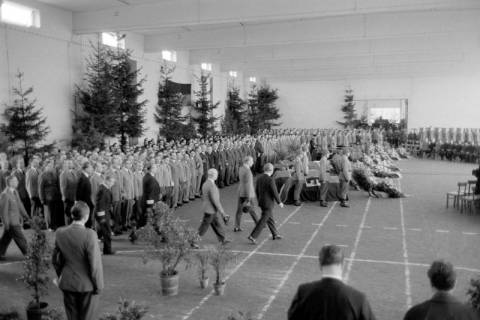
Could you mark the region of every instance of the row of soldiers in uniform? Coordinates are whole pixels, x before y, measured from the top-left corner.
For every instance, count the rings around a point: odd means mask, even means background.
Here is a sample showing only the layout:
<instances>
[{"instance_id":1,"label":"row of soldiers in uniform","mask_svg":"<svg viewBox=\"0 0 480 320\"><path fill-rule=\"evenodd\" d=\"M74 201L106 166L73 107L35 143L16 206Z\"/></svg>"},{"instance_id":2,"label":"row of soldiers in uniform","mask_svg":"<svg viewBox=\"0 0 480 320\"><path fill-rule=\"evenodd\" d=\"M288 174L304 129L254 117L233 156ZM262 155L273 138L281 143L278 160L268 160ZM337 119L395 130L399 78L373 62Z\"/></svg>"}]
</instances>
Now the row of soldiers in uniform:
<instances>
[{"instance_id":1,"label":"row of soldiers in uniform","mask_svg":"<svg viewBox=\"0 0 480 320\"><path fill-rule=\"evenodd\" d=\"M409 133L408 138L410 144L416 143L418 147L417 151L418 156L451 161L457 160L465 162L474 163L478 162L480 153L480 129L464 128L422 128L413 130Z\"/></svg>"},{"instance_id":2,"label":"row of soldiers in uniform","mask_svg":"<svg viewBox=\"0 0 480 320\"><path fill-rule=\"evenodd\" d=\"M480 146L480 129L470 128L437 128L427 127L425 128L413 129L408 135L408 140L414 141L418 141L421 146L428 145L433 143L440 144L468 145Z\"/></svg>"},{"instance_id":3,"label":"row of soldiers in uniform","mask_svg":"<svg viewBox=\"0 0 480 320\"><path fill-rule=\"evenodd\" d=\"M26 169L22 157L8 160L5 154L0 155L0 189L5 189L6 177L12 173L16 175L19 182L18 192L26 210L32 215L40 214L45 216L48 227L55 229L69 222L70 209L78 198L77 184L82 171L82 164L87 161L92 164L92 173L88 174L92 189L90 203L94 204L98 188L106 176L111 176L114 183L110 188L112 192L114 232L119 234L129 226L131 220L137 220L142 214L143 179L145 175L144 167L148 163L154 163L156 168L154 175L160 187L161 199L174 208L200 197L201 185L206 178L206 173L209 168L216 168L220 174L217 181L219 188L238 182L238 172L244 157L248 155L255 159L262 153L260 142L253 137L236 137L205 140L179 141L168 142L160 140L157 144L133 149L128 149L123 153L116 149L107 151L96 149L90 152L73 150L68 152L64 150L57 151L53 154L35 155Z\"/></svg>"}]
</instances>

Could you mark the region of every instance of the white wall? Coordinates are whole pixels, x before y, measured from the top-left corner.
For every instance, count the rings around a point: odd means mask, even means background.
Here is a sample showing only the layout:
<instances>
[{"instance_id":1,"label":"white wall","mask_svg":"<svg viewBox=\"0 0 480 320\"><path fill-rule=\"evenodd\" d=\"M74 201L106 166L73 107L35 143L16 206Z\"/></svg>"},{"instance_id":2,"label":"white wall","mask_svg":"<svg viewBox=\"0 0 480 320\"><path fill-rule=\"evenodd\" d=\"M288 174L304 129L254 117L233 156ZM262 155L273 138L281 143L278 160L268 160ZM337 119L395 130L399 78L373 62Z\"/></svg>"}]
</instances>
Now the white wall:
<instances>
[{"instance_id":1,"label":"white wall","mask_svg":"<svg viewBox=\"0 0 480 320\"><path fill-rule=\"evenodd\" d=\"M67 142L71 139L72 127L72 110L74 106L73 98L75 85L81 85L86 64L85 59L91 52L89 41L97 43L98 35L90 35L76 36L72 34L72 13L32 1L21 1L25 4L40 9L42 23L40 29L30 29L0 24L0 106L0 112L4 111L3 104L13 102L13 97L11 91L12 85L15 85L15 73L19 70L25 73L25 84L34 87L33 97L37 98L38 106L43 107L47 122L51 129L51 133L48 137L47 141ZM157 101L158 84L160 77L161 53L144 53L144 36L127 32L126 43L126 48L133 50L133 57L137 62L137 66L142 68L141 76L146 76L147 80L144 85L144 93L142 99L148 99L145 129L145 137L155 137L159 131L153 115ZM176 69L172 80L181 83L190 83L192 79L192 73L189 63L189 51L178 51Z\"/></svg>"},{"instance_id":2,"label":"white wall","mask_svg":"<svg viewBox=\"0 0 480 320\"><path fill-rule=\"evenodd\" d=\"M423 126L456 127L480 127L478 120L480 116L480 91L478 87L480 76L452 76L439 77L409 78L394 79L390 78L378 79L361 79L349 81L345 80L341 81L271 82L271 87L279 89L279 95L278 106L282 115L282 127L309 128L326 128L337 127L336 120L341 121L343 115L340 109L343 103L344 91L347 87L352 87L356 99L403 98L408 98L409 128L415 128Z\"/></svg>"},{"instance_id":3,"label":"white wall","mask_svg":"<svg viewBox=\"0 0 480 320\"><path fill-rule=\"evenodd\" d=\"M56 140L61 140L69 136L71 131L71 117L70 110L73 101L71 92L74 79L78 76L77 64L73 62L75 44L71 41L72 16L70 12L29 1L22 1L22 3L34 6L40 10L41 17L41 29L28 29L0 24L0 106L0 113L4 111L3 104L12 102L13 97L11 90L12 86L16 86L15 75L18 70L24 72L25 86L34 86L34 93L30 96L37 99L37 105L44 108L44 113L51 128L51 133L48 138L49 141Z\"/></svg>"}]
</instances>

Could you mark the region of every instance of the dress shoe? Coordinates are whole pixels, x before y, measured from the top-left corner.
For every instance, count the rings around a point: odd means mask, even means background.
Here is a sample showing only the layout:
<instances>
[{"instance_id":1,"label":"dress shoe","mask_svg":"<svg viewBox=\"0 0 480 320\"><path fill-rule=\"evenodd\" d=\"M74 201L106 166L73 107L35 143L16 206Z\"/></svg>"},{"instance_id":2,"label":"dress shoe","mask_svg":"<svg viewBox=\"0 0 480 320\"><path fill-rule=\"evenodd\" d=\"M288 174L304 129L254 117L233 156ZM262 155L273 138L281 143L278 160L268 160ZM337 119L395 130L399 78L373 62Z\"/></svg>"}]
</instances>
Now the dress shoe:
<instances>
[{"instance_id":1,"label":"dress shoe","mask_svg":"<svg viewBox=\"0 0 480 320\"><path fill-rule=\"evenodd\" d=\"M283 236L282 236L278 234L278 235L273 236L273 240L279 240L283 239Z\"/></svg>"},{"instance_id":2,"label":"dress shoe","mask_svg":"<svg viewBox=\"0 0 480 320\"><path fill-rule=\"evenodd\" d=\"M194 243L192 243L191 246L192 249L200 249L200 246L198 244Z\"/></svg>"},{"instance_id":3,"label":"dress shoe","mask_svg":"<svg viewBox=\"0 0 480 320\"><path fill-rule=\"evenodd\" d=\"M297 206L301 206L301 202L299 201L295 201L294 205Z\"/></svg>"},{"instance_id":4,"label":"dress shoe","mask_svg":"<svg viewBox=\"0 0 480 320\"><path fill-rule=\"evenodd\" d=\"M114 250L107 252L102 253L105 255L115 255L116 253L116 251L112 251Z\"/></svg>"},{"instance_id":5,"label":"dress shoe","mask_svg":"<svg viewBox=\"0 0 480 320\"><path fill-rule=\"evenodd\" d=\"M343 202L340 204L341 207L348 208L350 207L347 203Z\"/></svg>"},{"instance_id":6,"label":"dress shoe","mask_svg":"<svg viewBox=\"0 0 480 320\"><path fill-rule=\"evenodd\" d=\"M327 203L323 201L321 203L320 201L320 206L323 207L328 207Z\"/></svg>"},{"instance_id":7,"label":"dress shoe","mask_svg":"<svg viewBox=\"0 0 480 320\"><path fill-rule=\"evenodd\" d=\"M247 239L249 240L252 245L255 245L256 244L256 240L251 236L250 235Z\"/></svg>"},{"instance_id":8,"label":"dress shoe","mask_svg":"<svg viewBox=\"0 0 480 320\"><path fill-rule=\"evenodd\" d=\"M225 245L232 242L232 240L227 238L225 239L221 242L223 245Z\"/></svg>"},{"instance_id":9,"label":"dress shoe","mask_svg":"<svg viewBox=\"0 0 480 320\"><path fill-rule=\"evenodd\" d=\"M235 232L242 232L243 230L242 229L238 227L239 228L236 227L232 230Z\"/></svg>"},{"instance_id":10,"label":"dress shoe","mask_svg":"<svg viewBox=\"0 0 480 320\"><path fill-rule=\"evenodd\" d=\"M230 216L229 215L225 215L223 218L225 225L228 225L229 219L230 221Z\"/></svg>"},{"instance_id":11,"label":"dress shoe","mask_svg":"<svg viewBox=\"0 0 480 320\"><path fill-rule=\"evenodd\" d=\"M5 261L6 259L6 257L4 256L0 256L0 261Z\"/></svg>"}]
</instances>

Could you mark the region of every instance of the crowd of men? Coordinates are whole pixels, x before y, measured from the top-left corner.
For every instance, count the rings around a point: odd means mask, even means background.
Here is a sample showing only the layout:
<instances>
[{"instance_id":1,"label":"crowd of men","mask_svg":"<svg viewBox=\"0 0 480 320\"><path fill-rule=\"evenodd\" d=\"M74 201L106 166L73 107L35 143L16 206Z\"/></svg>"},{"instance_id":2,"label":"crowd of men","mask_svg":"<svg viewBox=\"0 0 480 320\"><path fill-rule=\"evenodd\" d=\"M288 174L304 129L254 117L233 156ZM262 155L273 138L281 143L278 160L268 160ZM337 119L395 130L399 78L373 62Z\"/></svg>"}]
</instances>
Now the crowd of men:
<instances>
[{"instance_id":1,"label":"crowd of men","mask_svg":"<svg viewBox=\"0 0 480 320\"><path fill-rule=\"evenodd\" d=\"M185 141L146 141L142 147L126 148L123 153L116 145L104 150L61 150L48 154L34 155L26 169L22 157L7 158L5 154L0 154L0 203L4 232L0 241L0 258L3 258L10 241L14 240L24 255L27 251L26 240L22 233L22 221L32 216L43 216L47 228L58 229L53 259L57 274L62 275L59 286L64 292L65 305L69 318L92 319L103 286L103 274L97 237L92 228L104 239L103 254L112 254L111 234L119 235L146 223L146 210L160 200L175 208L201 197L204 216L198 232L201 236L211 227L223 244L230 241L226 236L217 214L227 223L228 217L222 207L218 189L239 182L238 203L234 231L241 232L241 218L243 213L249 212L256 224L247 239L253 244L267 225L274 241L282 238L275 226L273 208L275 203L283 206L273 178L274 168L272 164L279 160L277 151L282 144L298 144L300 149L291 166L295 185L295 205L299 205L298 195L308 173L310 161L314 161L320 174L320 206L326 206L327 164L329 160L338 173L342 194L341 205L347 207L347 190L351 178L350 147L368 152L371 143L383 143L382 130L276 130L257 136L223 137ZM322 275L322 280L300 286L288 311L288 319L317 319L320 315L333 319L376 319L364 294L343 283L342 272L344 258L341 249L335 246L326 246L321 250L319 258ZM430 319L442 319L445 312L460 319L477 319L475 314L455 300L450 294L455 284L455 275L452 265L443 261L435 261L428 272L434 294L432 299L411 309L404 319L424 319L428 313ZM76 275L68 276L66 260L75 260L80 266L71 272L84 274L85 280L79 282ZM93 252L83 252L84 256L68 256L70 252L81 251L88 247ZM261 210L260 219L253 208L254 197ZM253 173L262 173L254 186ZM339 147L343 148L328 160L330 154ZM131 232L130 239L135 241L135 233Z\"/></svg>"},{"instance_id":2,"label":"crowd of men","mask_svg":"<svg viewBox=\"0 0 480 320\"><path fill-rule=\"evenodd\" d=\"M175 208L201 197L201 186L206 179L208 169L213 168L219 173L215 183L220 189L239 181L241 167L246 156L251 157L253 162L252 169L254 173L262 172L264 164L279 162L277 151L284 144L296 144L302 147L302 152L298 154L291 172L296 179L295 204L300 205L299 195L308 173L308 161L319 159L322 149L324 154L341 146L359 145L368 150L370 143L383 143L382 130L304 130L286 129L274 130L255 136L214 137L206 139L167 141L160 138L157 142L145 140L143 146L126 147L123 151L116 145L104 149L96 148L92 150L62 149L49 153L33 155L26 168L23 156L7 158L6 154L0 154L0 190L6 190L8 177L12 175L16 177L18 195L28 215L44 217L47 228L54 230L71 222L71 208L76 201L85 201L93 213L86 225L101 230L107 225L111 226L113 235L119 235L145 223L146 219L145 212L147 207L160 200ZM107 247L104 253L112 253L111 248ZM107 209L110 203L112 208L111 215ZM110 233L107 227L102 234ZM134 242L134 232L130 239Z\"/></svg>"},{"instance_id":3,"label":"crowd of men","mask_svg":"<svg viewBox=\"0 0 480 320\"><path fill-rule=\"evenodd\" d=\"M453 161L458 161L470 163L477 163L480 158L480 129L464 128L430 128L425 128L415 129L410 132L408 136L408 142L417 146L417 152L420 157Z\"/></svg>"}]
</instances>

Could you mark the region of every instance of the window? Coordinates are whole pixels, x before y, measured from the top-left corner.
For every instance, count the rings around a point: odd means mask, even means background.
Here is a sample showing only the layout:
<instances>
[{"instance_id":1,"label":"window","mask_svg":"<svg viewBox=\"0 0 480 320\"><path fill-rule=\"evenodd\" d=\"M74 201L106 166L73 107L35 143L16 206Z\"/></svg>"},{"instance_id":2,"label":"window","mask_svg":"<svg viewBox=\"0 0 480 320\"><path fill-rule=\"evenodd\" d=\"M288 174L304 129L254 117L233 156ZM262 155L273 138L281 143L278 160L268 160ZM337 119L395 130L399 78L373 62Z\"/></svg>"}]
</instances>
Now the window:
<instances>
[{"instance_id":1,"label":"window","mask_svg":"<svg viewBox=\"0 0 480 320\"><path fill-rule=\"evenodd\" d=\"M114 32L103 32L102 35L102 42L103 44L111 47L125 49L125 36L121 36L118 34Z\"/></svg>"},{"instance_id":2,"label":"window","mask_svg":"<svg viewBox=\"0 0 480 320\"><path fill-rule=\"evenodd\" d=\"M237 72L235 71L229 71L229 76L233 78L236 78L237 76Z\"/></svg>"},{"instance_id":3,"label":"window","mask_svg":"<svg viewBox=\"0 0 480 320\"><path fill-rule=\"evenodd\" d=\"M381 118L385 120L388 120L395 123L400 123L401 117L401 109L399 108L390 108L374 107L369 109L368 117L369 123Z\"/></svg>"},{"instance_id":4,"label":"window","mask_svg":"<svg viewBox=\"0 0 480 320\"><path fill-rule=\"evenodd\" d=\"M256 77L249 77L249 81L253 83L257 82L256 81Z\"/></svg>"},{"instance_id":5,"label":"window","mask_svg":"<svg viewBox=\"0 0 480 320\"><path fill-rule=\"evenodd\" d=\"M40 14L38 10L33 8L22 5L14 2L8 1L0 2L0 21L5 23L12 24L25 27L33 27L40 28Z\"/></svg>"},{"instance_id":6,"label":"window","mask_svg":"<svg viewBox=\"0 0 480 320\"><path fill-rule=\"evenodd\" d=\"M212 71L212 64L210 63L202 63L201 65L201 69L205 71Z\"/></svg>"},{"instance_id":7,"label":"window","mask_svg":"<svg viewBox=\"0 0 480 320\"><path fill-rule=\"evenodd\" d=\"M176 51L167 50L163 50L162 52L162 56L163 60L169 61L172 62L177 62L177 56Z\"/></svg>"}]
</instances>

